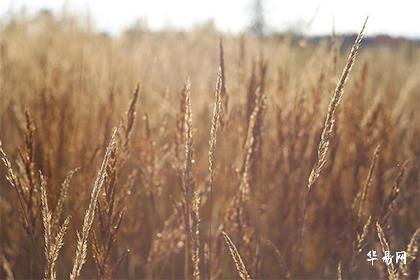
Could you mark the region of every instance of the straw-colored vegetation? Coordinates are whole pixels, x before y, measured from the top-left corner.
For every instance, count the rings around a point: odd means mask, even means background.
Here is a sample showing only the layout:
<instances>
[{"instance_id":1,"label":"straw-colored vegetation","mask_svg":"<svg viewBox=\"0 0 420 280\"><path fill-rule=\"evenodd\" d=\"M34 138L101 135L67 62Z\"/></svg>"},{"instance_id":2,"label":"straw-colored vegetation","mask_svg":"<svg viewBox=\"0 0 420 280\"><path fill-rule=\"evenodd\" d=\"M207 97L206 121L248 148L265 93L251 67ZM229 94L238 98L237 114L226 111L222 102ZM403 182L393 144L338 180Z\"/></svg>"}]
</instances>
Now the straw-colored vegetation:
<instances>
[{"instance_id":1,"label":"straw-colored vegetation","mask_svg":"<svg viewBox=\"0 0 420 280\"><path fill-rule=\"evenodd\" d=\"M214 279L240 278L244 279L359 278L417 279L419 271L420 207L420 117L418 113L420 96L420 47L407 42L396 48L363 48L364 25L351 48L341 46L340 38L315 44L304 38L299 43L290 36L263 38L219 34L209 26L200 26L189 32L150 32L137 25L117 38L95 33L86 25L69 16L57 18L44 14L34 19L18 16L0 24L0 182L0 278L81 279L85 278ZM384 251L407 251L407 263L387 266L381 260ZM365 254L375 249L379 259L372 267Z\"/></svg>"}]
</instances>

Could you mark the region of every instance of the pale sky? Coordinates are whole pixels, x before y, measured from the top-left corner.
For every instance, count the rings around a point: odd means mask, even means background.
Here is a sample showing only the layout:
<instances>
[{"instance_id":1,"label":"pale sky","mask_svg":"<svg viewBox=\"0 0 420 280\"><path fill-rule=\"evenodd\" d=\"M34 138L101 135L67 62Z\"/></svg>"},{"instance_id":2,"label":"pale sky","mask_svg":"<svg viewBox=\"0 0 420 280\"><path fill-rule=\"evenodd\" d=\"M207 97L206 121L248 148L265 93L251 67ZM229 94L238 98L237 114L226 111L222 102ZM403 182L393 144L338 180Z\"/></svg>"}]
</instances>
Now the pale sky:
<instances>
[{"instance_id":1,"label":"pale sky","mask_svg":"<svg viewBox=\"0 0 420 280\"><path fill-rule=\"evenodd\" d=\"M169 26L184 29L212 19L218 28L224 31L235 32L243 30L249 25L250 11L252 0L107 0L0 0L0 17L10 10L15 11L25 7L28 14L33 14L43 8L47 8L57 13L61 12L64 2L70 12L85 14L89 13L94 22L97 29L107 31L115 34L127 27L137 19L144 18L151 29L159 29ZM366 34L371 35L382 33L398 36L420 37L420 0L291 0L287 1L275 0L265 0L266 21L271 30L286 30L300 23L304 23L313 20L311 25L304 30L306 34L331 34L333 16L337 33L358 32L366 15L370 17Z\"/></svg>"}]
</instances>

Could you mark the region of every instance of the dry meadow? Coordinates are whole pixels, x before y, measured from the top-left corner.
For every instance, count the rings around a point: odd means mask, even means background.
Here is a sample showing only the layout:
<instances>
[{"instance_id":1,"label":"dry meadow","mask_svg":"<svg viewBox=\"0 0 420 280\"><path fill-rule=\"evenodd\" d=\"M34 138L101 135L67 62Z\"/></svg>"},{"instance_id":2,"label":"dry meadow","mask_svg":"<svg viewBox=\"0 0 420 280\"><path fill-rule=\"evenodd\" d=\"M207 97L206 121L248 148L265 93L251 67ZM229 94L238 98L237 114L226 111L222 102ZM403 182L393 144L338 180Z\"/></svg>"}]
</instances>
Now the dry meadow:
<instances>
[{"instance_id":1,"label":"dry meadow","mask_svg":"<svg viewBox=\"0 0 420 280\"><path fill-rule=\"evenodd\" d=\"M152 32L138 26L114 37L94 32L85 22L71 16L55 17L44 15L33 19L18 17L0 26L0 278L99 279L252 279L417 279L419 274L420 212L420 47L407 41L395 48L365 47L361 30L363 21L353 29L359 33L352 48L343 46L339 36L316 44L304 37L297 39L288 35L262 38L246 35L221 34L205 24L187 32L170 31ZM381 260L384 251L407 251L407 263L386 265ZM378 261L371 265L366 254L373 249L378 253Z\"/></svg>"}]
</instances>

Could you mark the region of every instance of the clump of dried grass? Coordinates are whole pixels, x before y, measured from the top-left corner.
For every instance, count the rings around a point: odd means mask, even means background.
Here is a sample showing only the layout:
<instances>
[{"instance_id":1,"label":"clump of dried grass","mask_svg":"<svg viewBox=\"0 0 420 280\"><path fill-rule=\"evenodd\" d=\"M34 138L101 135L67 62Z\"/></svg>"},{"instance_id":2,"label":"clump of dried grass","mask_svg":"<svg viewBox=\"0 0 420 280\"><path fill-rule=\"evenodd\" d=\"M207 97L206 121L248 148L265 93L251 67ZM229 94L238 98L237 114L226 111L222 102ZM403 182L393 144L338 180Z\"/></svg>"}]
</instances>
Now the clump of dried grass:
<instances>
[{"instance_id":1,"label":"clump of dried grass","mask_svg":"<svg viewBox=\"0 0 420 280\"><path fill-rule=\"evenodd\" d=\"M127 161L130 155L129 144L130 136L134 128L136 112L136 104L140 90L139 83L132 97L126 114L126 118L124 128L124 143L118 142L116 148L112 150L106 166L106 176L103 183L103 194L98 200L97 206L98 214L98 229L93 231L93 240L92 244L93 250L93 254L97 270L98 277L102 279L112 279L117 272L123 261L129 255L129 250L125 250L115 259L112 258L112 251L114 248L123 218L126 212L127 198L131 193L134 185L134 179L137 173L136 169L129 175L126 183L122 184L119 177L123 167Z\"/></svg>"},{"instance_id":2,"label":"clump of dried grass","mask_svg":"<svg viewBox=\"0 0 420 280\"><path fill-rule=\"evenodd\" d=\"M64 220L62 224L57 230L54 234L53 214L48 206L48 200L46 186L46 182L41 172L40 174L40 183L42 212L42 216L44 229L44 243L46 262L46 266L44 275L45 279L57 279L56 270L56 264L59 254L60 250L64 244L64 238L70 221L70 217L68 217ZM58 221L57 214L59 213L54 213L54 220Z\"/></svg>"},{"instance_id":3,"label":"clump of dried grass","mask_svg":"<svg viewBox=\"0 0 420 280\"><path fill-rule=\"evenodd\" d=\"M19 159L17 163L17 171L14 170L11 163L3 149L0 140L0 155L6 168L6 178L14 189L17 195L19 203L21 216L21 222L23 227L27 234L31 237L33 242L37 245L36 237L37 233L36 226L39 214L39 208L40 202L36 195L38 190L35 175L35 138L34 134L35 128L33 121L28 111L25 111L24 146L22 149L18 149Z\"/></svg>"}]
</instances>

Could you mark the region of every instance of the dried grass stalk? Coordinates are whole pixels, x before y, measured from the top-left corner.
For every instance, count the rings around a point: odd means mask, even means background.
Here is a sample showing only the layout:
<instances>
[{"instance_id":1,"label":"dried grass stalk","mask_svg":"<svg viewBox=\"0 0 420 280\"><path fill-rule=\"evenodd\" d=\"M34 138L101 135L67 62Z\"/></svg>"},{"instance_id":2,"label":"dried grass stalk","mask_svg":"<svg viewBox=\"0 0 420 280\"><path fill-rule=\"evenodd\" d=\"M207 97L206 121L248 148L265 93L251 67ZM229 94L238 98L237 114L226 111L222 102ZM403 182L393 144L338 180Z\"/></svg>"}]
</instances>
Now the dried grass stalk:
<instances>
[{"instance_id":1,"label":"dried grass stalk","mask_svg":"<svg viewBox=\"0 0 420 280\"><path fill-rule=\"evenodd\" d=\"M136 106L138 98L140 91L140 86L138 82L132 98L129 105L129 108L126 114L127 118L127 122L124 128L125 132L125 138L124 147L127 151L128 148L130 136L132 132L134 126L136 113Z\"/></svg>"},{"instance_id":2,"label":"dried grass stalk","mask_svg":"<svg viewBox=\"0 0 420 280\"><path fill-rule=\"evenodd\" d=\"M390 248L382 228L379 223L376 223L377 232L380 242L383 253L384 255L386 251L390 252ZM390 280L394 280L398 279L398 273L392 261L389 265L388 263L387 266L388 276Z\"/></svg>"},{"instance_id":3,"label":"dried grass stalk","mask_svg":"<svg viewBox=\"0 0 420 280\"><path fill-rule=\"evenodd\" d=\"M69 171L66 176L61 186L60 194L54 211L53 219L52 223L54 228L58 225L62 212L64 202L67 197L68 190L70 183L71 180L75 172L76 172L80 169L76 167L76 169Z\"/></svg>"},{"instance_id":4,"label":"dried grass stalk","mask_svg":"<svg viewBox=\"0 0 420 280\"><path fill-rule=\"evenodd\" d=\"M193 279L199 279L200 277L199 265L200 259L199 257L200 253L199 228L200 218L199 212L200 206L200 199L199 194L195 189L192 177L193 149L192 119L191 102L191 85L189 77L186 84L185 99L184 134L185 161L182 172L183 214L185 227L189 248L186 246L185 256L191 255L192 266L193 270ZM185 270L187 276L188 274L188 260L186 257L185 264Z\"/></svg>"},{"instance_id":5,"label":"dried grass stalk","mask_svg":"<svg viewBox=\"0 0 420 280\"><path fill-rule=\"evenodd\" d=\"M265 98L264 94L258 86L255 93L255 105L249 119L247 134L244 147L245 153L241 169L241 179L239 187L240 199L244 202L249 199L250 191L250 184L251 168L257 152L256 147L257 137L261 136L257 132L256 128L260 126L262 122L262 115L264 108Z\"/></svg>"},{"instance_id":6,"label":"dried grass stalk","mask_svg":"<svg viewBox=\"0 0 420 280\"><path fill-rule=\"evenodd\" d=\"M200 224L200 217L199 213L200 205L200 197L199 197L197 192L194 192L194 195L192 203L192 227L193 227L191 247L192 249L193 276L193 279L198 280L200 279L200 238L199 240L200 234L199 228Z\"/></svg>"},{"instance_id":7,"label":"dried grass stalk","mask_svg":"<svg viewBox=\"0 0 420 280\"><path fill-rule=\"evenodd\" d=\"M313 168L310 174L308 181L307 188L311 189L316 180L319 176L323 166L326 162L327 157L327 153L332 135L336 117L336 112L339 105L342 99L345 85L347 81L352 68L355 62L361 43L363 37L363 33L368 19L367 17L362 28L357 37L353 45L345 66L338 82L337 83L334 93L330 101L322 133L321 138L318 149L318 159Z\"/></svg>"},{"instance_id":8,"label":"dried grass stalk","mask_svg":"<svg viewBox=\"0 0 420 280\"><path fill-rule=\"evenodd\" d=\"M303 250L304 246L304 235L307 209L309 202L308 196L316 180L319 176L324 165L327 159L327 153L332 135L336 118L336 111L342 99L344 87L347 81L352 68L355 62L361 43L363 37L363 33L368 19L367 17L361 29L356 38L351 50L345 66L338 82L337 83L334 93L330 101L318 149L318 158L311 171L307 184L307 189L302 191L299 205L298 230L298 252L300 260L299 263L302 263Z\"/></svg>"},{"instance_id":9,"label":"dried grass stalk","mask_svg":"<svg viewBox=\"0 0 420 280\"><path fill-rule=\"evenodd\" d=\"M399 193L401 188L401 184L409 162L409 160L405 161L400 170L394 182L392 187L391 192L387 198L383 206L381 216L381 224L385 226L388 225L391 215L395 207L396 201L399 195Z\"/></svg>"},{"instance_id":10,"label":"dried grass stalk","mask_svg":"<svg viewBox=\"0 0 420 280\"><path fill-rule=\"evenodd\" d=\"M360 222L360 220L362 215L365 210L365 202L367 198L369 187L371 186L372 182L373 172L375 168L379 154L380 150L380 145L378 145L375 150L374 153L369 169L367 177L365 183L361 189L359 191L355 199L354 206L355 208L355 203L358 203L357 212L357 217Z\"/></svg>"},{"instance_id":11,"label":"dried grass stalk","mask_svg":"<svg viewBox=\"0 0 420 280\"><path fill-rule=\"evenodd\" d=\"M224 73L223 50L222 42L220 40L220 45L221 53L220 62L217 81L216 86L215 96L211 126L210 130L208 162L209 162L209 213L209 231L208 235L209 241L208 245L209 249L208 260L208 270L211 275L211 264L212 236L213 198L214 170L215 154L215 150L217 138L217 133L220 121L220 117L222 112L222 94L224 90ZM226 107L225 110L226 113Z\"/></svg>"},{"instance_id":12,"label":"dried grass stalk","mask_svg":"<svg viewBox=\"0 0 420 280\"><path fill-rule=\"evenodd\" d=\"M420 254L419 248L420 244L420 228L418 228L412 236L407 246L406 253L407 251L407 259L406 263L402 262L400 262L400 269L402 276L406 277L408 279L412 279L416 276L413 274L418 273L418 272L416 268L416 264L415 261L419 258Z\"/></svg>"},{"instance_id":13,"label":"dried grass stalk","mask_svg":"<svg viewBox=\"0 0 420 280\"><path fill-rule=\"evenodd\" d=\"M64 244L64 237L68 227L70 219L71 218L67 217L59 229L57 233L54 238L53 230L52 217L52 213L49 209L48 204L48 200L46 188L46 182L41 172L40 174L40 181L41 199L42 213L44 232L44 239L45 245L44 245L46 261L46 266L44 274L45 279L57 279L56 272L56 264L60 250Z\"/></svg>"},{"instance_id":14,"label":"dried grass stalk","mask_svg":"<svg viewBox=\"0 0 420 280\"><path fill-rule=\"evenodd\" d=\"M362 251L362 249L363 243L366 238L369 231L370 226L371 222L371 217L370 215L363 227L362 232L361 234L357 233L357 243L356 250L357 248L357 253L361 253Z\"/></svg>"},{"instance_id":15,"label":"dried grass stalk","mask_svg":"<svg viewBox=\"0 0 420 280\"><path fill-rule=\"evenodd\" d=\"M240 255L236 247L228 235L223 231L222 232L224 238L235 265L240 278L244 280L251 279L248 273Z\"/></svg>"},{"instance_id":16,"label":"dried grass stalk","mask_svg":"<svg viewBox=\"0 0 420 280\"><path fill-rule=\"evenodd\" d=\"M83 265L86 261L87 249L87 243L89 235L93 222L95 214L95 210L98 199L99 194L102 188L103 183L106 175L106 167L108 164L109 159L116 146L118 137L119 127L114 129L111 139L107 148L105 154L103 161L96 177L92 191L91 196L90 202L87 210L85 214L82 229L82 233L77 233L78 240L77 243L77 247L72 270L70 277L71 280L78 279Z\"/></svg>"}]
</instances>

